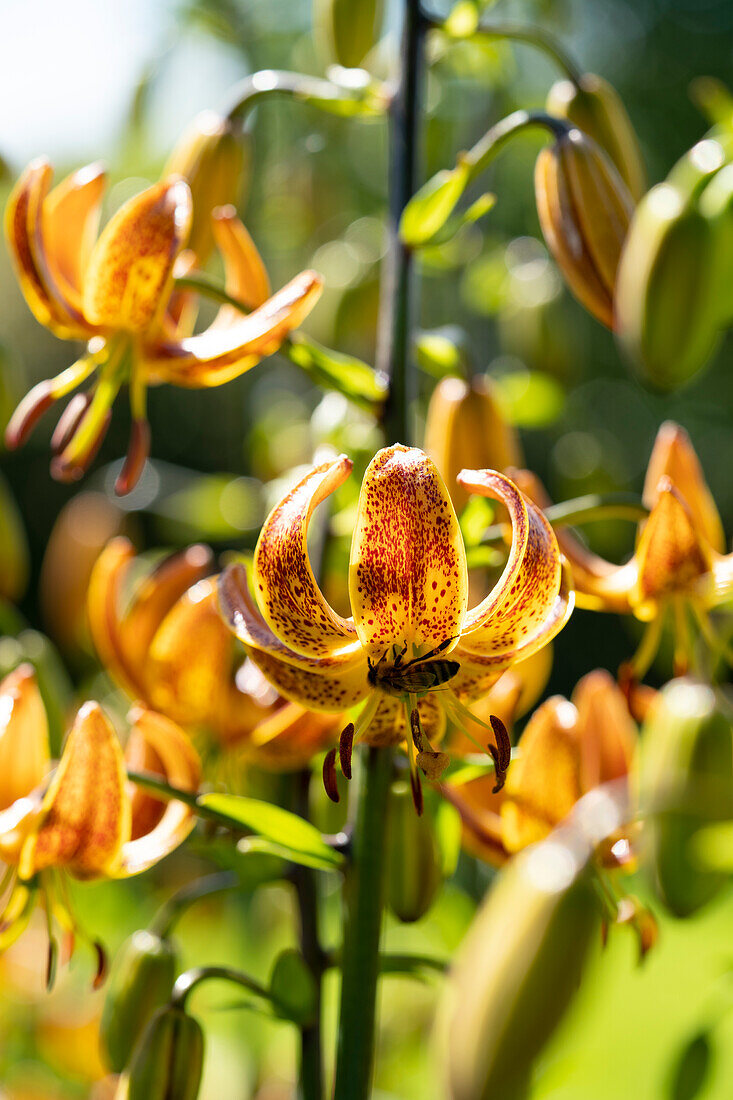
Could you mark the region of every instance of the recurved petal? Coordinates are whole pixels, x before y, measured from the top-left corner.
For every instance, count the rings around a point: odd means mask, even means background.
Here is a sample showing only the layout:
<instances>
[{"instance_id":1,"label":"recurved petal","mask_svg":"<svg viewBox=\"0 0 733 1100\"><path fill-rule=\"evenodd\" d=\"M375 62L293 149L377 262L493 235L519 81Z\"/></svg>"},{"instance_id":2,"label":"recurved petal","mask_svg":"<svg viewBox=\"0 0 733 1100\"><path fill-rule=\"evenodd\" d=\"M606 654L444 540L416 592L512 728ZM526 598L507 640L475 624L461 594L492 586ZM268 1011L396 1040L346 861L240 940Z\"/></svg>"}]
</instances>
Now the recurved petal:
<instances>
[{"instance_id":1,"label":"recurved petal","mask_svg":"<svg viewBox=\"0 0 733 1100\"><path fill-rule=\"evenodd\" d=\"M685 593L691 591L702 576L710 571L712 564L712 555L709 545L701 539L690 511L670 479L663 476L657 488L658 499L642 528L635 552L638 574L635 591L632 595L632 602L643 610L643 604L674 593Z\"/></svg>"},{"instance_id":2,"label":"recurved petal","mask_svg":"<svg viewBox=\"0 0 733 1100\"><path fill-rule=\"evenodd\" d=\"M132 742L140 740L151 749L159 761L164 780L181 790L196 791L200 783L201 767L199 758L188 737L180 727L163 716L145 708L135 706L128 717L133 724L130 737ZM119 875L133 875L143 871L166 856L183 842L194 826L195 820L191 807L179 801L169 800L160 819L151 831L139 836L132 820L132 835L137 838L129 840L122 846Z\"/></svg>"},{"instance_id":3,"label":"recurved petal","mask_svg":"<svg viewBox=\"0 0 733 1100\"><path fill-rule=\"evenodd\" d=\"M171 290L173 266L178 254L184 246L190 229L192 208L190 190L185 180L172 177L148 188L124 204L108 222L96 243L89 258L83 293L84 314L89 322L102 328L140 333L148 329L161 317Z\"/></svg>"},{"instance_id":4,"label":"recurved petal","mask_svg":"<svg viewBox=\"0 0 733 1100\"><path fill-rule=\"evenodd\" d=\"M316 303L322 291L322 278L313 271L303 271L250 314L241 316L239 320L225 327L213 326L198 334L176 341L159 339L147 344L143 350L146 372L152 382L165 382L183 387L198 388L222 385L252 368L264 357L274 353L289 333L300 325Z\"/></svg>"},{"instance_id":5,"label":"recurved petal","mask_svg":"<svg viewBox=\"0 0 733 1100\"><path fill-rule=\"evenodd\" d=\"M118 536L110 541L98 557L92 570L87 595L87 613L91 637L100 662L113 678L132 695L137 696L143 694L142 669L139 661L125 652L120 635L120 626L122 615L122 590L131 564L134 559L134 549L128 539Z\"/></svg>"},{"instance_id":6,"label":"recurved petal","mask_svg":"<svg viewBox=\"0 0 733 1100\"><path fill-rule=\"evenodd\" d=\"M504 846L501 807L506 797L506 789L502 788L498 793L493 791L496 781L494 775L489 774L462 784L446 783L441 788L441 792L446 799L455 806L461 817L463 827L462 838L463 847L471 854L495 866L500 866L507 860L508 854Z\"/></svg>"},{"instance_id":7,"label":"recurved petal","mask_svg":"<svg viewBox=\"0 0 733 1100\"><path fill-rule=\"evenodd\" d=\"M354 625L334 612L326 601L317 584L309 560L307 544L308 527L314 508L345 481L352 469L352 461L344 455L333 461L316 467L299 482L271 512L262 528L255 551L253 579L257 602L263 617L274 634L290 649L311 659L356 653L358 642Z\"/></svg>"},{"instance_id":8,"label":"recurved petal","mask_svg":"<svg viewBox=\"0 0 733 1100\"><path fill-rule=\"evenodd\" d=\"M397 445L381 450L370 463L361 488L356 525L352 540L349 580L351 604L359 637L370 658L378 660L390 647L406 648L407 659L427 653L459 637L466 609L468 580L463 540L449 494L432 460L421 450Z\"/></svg>"},{"instance_id":9,"label":"recurved petal","mask_svg":"<svg viewBox=\"0 0 733 1100\"><path fill-rule=\"evenodd\" d=\"M577 711L577 731L580 749L580 782L583 791L588 791L603 783L629 775L637 741L637 731L628 709L626 698L608 672L599 669L588 674L579 681L573 692L572 699Z\"/></svg>"},{"instance_id":10,"label":"recurved petal","mask_svg":"<svg viewBox=\"0 0 733 1100\"><path fill-rule=\"evenodd\" d=\"M667 476L684 501L698 535L705 539L717 552L723 553L726 547L725 536L720 516L706 481L697 455L686 431L676 423L667 420L659 429L647 469L643 493L643 502L651 510L659 499L659 487L661 479Z\"/></svg>"},{"instance_id":11,"label":"recurved petal","mask_svg":"<svg viewBox=\"0 0 733 1100\"><path fill-rule=\"evenodd\" d=\"M31 162L21 175L9 197L5 213L5 231L19 284L29 306L38 321L62 338L87 338L90 334L73 293L67 295L61 285L56 284L48 264L43 232L44 227L43 210L53 174L51 166L45 159L40 158Z\"/></svg>"},{"instance_id":12,"label":"recurved petal","mask_svg":"<svg viewBox=\"0 0 733 1100\"><path fill-rule=\"evenodd\" d=\"M23 664L5 677L0 685L0 810L4 810L17 800L31 794L46 778L50 762L47 716L32 666Z\"/></svg>"},{"instance_id":13,"label":"recurved petal","mask_svg":"<svg viewBox=\"0 0 733 1100\"><path fill-rule=\"evenodd\" d=\"M577 731L577 713L575 707L564 698L557 696L548 700L535 712L520 741L520 754L510 765L505 788L506 796L501 810L504 842L508 851L516 851L542 838L569 813L581 795L580 774L580 753Z\"/></svg>"},{"instance_id":14,"label":"recurved petal","mask_svg":"<svg viewBox=\"0 0 733 1100\"><path fill-rule=\"evenodd\" d=\"M247 229L239 219L233 206L223 206L212 212L212 224L215 240L224 262L226 293L251 310L260 307L271 294L270 282L262 259ZM218 327L227 327L241 319L243 313L232 306L223 306L213 323Z\"/></svg>"},{"instance_id":15,"label":"recurved petal","mask_svg":"<svg viewBox=\"0 0 733 1100\"><path fill-rule=\"evenodd\" d=\"M33 874L50 866L68 867L79 877L85 878L103 874L113 874L118 868L122 846L130 834L130 804L125 788L126 781L123 754L113 727L97 703L87 701L80 709L67 739L59 765L43 800L39 825L25 841L20 857L19 872L22 878L30 878Z\"/></svg>"},{"instance_id":16,"label":"recurved petal","mask_svg":"<svg viewBox=\"0 0 733 1100\"><path fill-rule=\"evenodd\" d=\"M267 768L290 770L305 767L314 755L333 744L347 720L345 715L313 712L295 703L290 703L281 707L257 725L242 745L243 756L254 763Z\"/></svg>"},{"instance_id":17,"label":"recurved petal","mask_svg":"<svg viewBox=\"0 0 733 1100\"><path fill-rule=\"evenodd\" d=\"M86 267L98 232L102 200L108 177L100 164L90 164L69 175L50 192L43 205L43 233L48 264L55 281L70 296L80 312Z\"/></svg>"}]
</instances>

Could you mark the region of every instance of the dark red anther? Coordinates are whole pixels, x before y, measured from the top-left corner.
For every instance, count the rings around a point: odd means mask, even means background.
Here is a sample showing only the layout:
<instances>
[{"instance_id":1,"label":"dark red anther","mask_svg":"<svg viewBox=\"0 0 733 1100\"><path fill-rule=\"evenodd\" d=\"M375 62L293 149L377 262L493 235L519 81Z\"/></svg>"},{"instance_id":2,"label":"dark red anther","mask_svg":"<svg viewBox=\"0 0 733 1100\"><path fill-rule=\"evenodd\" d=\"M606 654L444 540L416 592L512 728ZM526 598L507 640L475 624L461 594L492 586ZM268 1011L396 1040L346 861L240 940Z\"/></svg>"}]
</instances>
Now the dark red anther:
<instances>
[{"instance_id":1,"label":"dark red anther","mask_svg":"<svg viewBox=\"0 0 733 1100\"><path fill-rule=\"evenodd\" d=\"M411 734L414 746L418 752L423 752L423 747L422 732L418 707L414 707L410 714L410 720Z\"/></svg>"},{"instance_id":2,"label":"dark red anther","mask_svg":"<svg viewBox=\"0 0 733 1100\"><path fill-rule=\"evenodd\" d=\"M340 736L339 745L339 756L342 773L348 781L352 779L352 760L353 742L355 731L354 723L349 723L343 730Z\"/></svg>"},{"instance_id":3,"label":"dark red anther","mask_svg":"<svg viewBox=\"0 0 733 1100\"><path fill-rule=\"evenodd\" d=\"M8 449L12 450L24 444L37 422L43 414L55 401L51 380L44 380L32 388L20 402L10 419L5 431L5 442Z\"/></svg>"},{"instance_id":4,"label":"dark red anther","mask_svg":"<svg viewBox=\"0 0 733 1100\"><path fill-rule=\"evenodd\" d=\"M49 993L54 986L57 969L58 957L58 945L54 937L50 935L49 939L47 953L46 978L46 989Z\"/></svg>"},{"instance_id":5,"label":"dark red anther","mask_svg":"<svg viewBox=\"0 0 733 1100\"><path fill-rule=\"evenodd\" d=\"M151 438L150 427L148 421L143 419L135 419L132 424L128 451L122 469L115 483L115 493L120 496L127 494L135 487L139 480L150 452Z\"/></svg>"},{"instance_id":6,"label":"dark red anther","mask_svg":"<svg viewBox=\"0 0 733 1100\"><path fill-rule=\"evenodd\" d=\"M98 990L104 983L106 979L108 971L108 959L106 950L102 943L98 941L94 941L92 945L97 957L97 967L94 979L92 985L92 990Z\"/></svg>"},{"instance_id":7,"label":"dark red anther","mask_svg":"<svg viewBox=\"0 0 733 1100\"><path fill-rule=\"evenodd\" d=\"M53 459L50 467L51 475L55 480L63 482L75 482L82 478L94 460L106 436L111 420L111 410L108 410L100 425L97 435L79 462L71 464L64 459L64 452ZM83 416L76 430L83 422Z\"/></svg>"},{"instance_id":8,"label":"dark red anther","mask_svg":"<svg viewBox=\"0 0 733 1100\"><path fill-rule=\"evenodd\" d=\"M340 797L337 784L336 761L337 749L332 749L325 755L323 766L323 782L326 793L330 800L335 803L340 803Z\"/></svg>"},{"instance_id":9,"label":"dark red anther","mask_svg":"<svg viewBox=\"0 0 733 1100\"><path fill-rule=\"evenodd\" d=\"M51 438L50 448L54 454L60 454L67 446L79 425L91 401L91 394L77 393L71 398L59 419Z\"/></svg>"},{"instance_id":10,"label":"dark red anther","mask_svg":"<svg viewBox=\"0 0 733 1100\"><path fill-rule=\"evenodd\" d=\"M493 793L497 793L504 787L507 772L511 759L511 742L505 725L497 716L491 715L489 719L496 741L496 745L490 743L487 748L494 762L496 783L493 789Z\"/></svg>"},{"instance_id":11,"label":"dark red anther","mask_svg":"<svg viewBox=\"0 0 733 1100\"><path fill-rule=\"evenodd\" d=\"M419 776L416 772L411 770L410 775L411 788L413 801L417 815L421 816L423 812L424 806L422 787Z\"/></svg>"}]
</instances>

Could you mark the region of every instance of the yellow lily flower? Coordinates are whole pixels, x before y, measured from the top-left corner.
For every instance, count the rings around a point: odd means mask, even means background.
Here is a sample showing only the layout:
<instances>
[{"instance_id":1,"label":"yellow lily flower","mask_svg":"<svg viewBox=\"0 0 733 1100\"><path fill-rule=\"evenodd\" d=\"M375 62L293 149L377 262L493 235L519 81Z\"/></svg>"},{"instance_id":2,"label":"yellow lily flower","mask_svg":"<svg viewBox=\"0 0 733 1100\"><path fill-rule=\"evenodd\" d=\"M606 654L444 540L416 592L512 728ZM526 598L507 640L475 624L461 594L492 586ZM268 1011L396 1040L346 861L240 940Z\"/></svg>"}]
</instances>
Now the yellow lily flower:
<instances>
[{"instance_id":1,"label":"yellow lily flower","mask_svg":"<svg viewBox=\"0 0 733 1100\"><path fill-rule=\"evenodd\" d=\"M343 618L329 606L317 584L307 554L307 532L312 510L345 480L353 462L343 455L312 470L272 511L262 529L254 555L252 599L243 565L229 566L220 580L220 605L225 619L267 677L283 695L315 710L341 711L365 702L354 726L344 731L346 756L351 738L374 745L394 745L406 737L411 758L415 743L418 767L432 777L444 767L448 757L433 750L430 740L443 734L446 714L459 726L463 724L464 701L482 697L507 668L542 648L562 628L572 610L572 595L554 533L541 512L505 476L492 471L463 471L458 480L465 489L501 501L511 516L513 535L507 563L497 584L485 599L469 611L465 549L450 496L432 460L421 450L397 445L381 450L368 466L361 489L351 551L349 587L353 618Z\"/></svg>"},{"instance_id":2,"label":"yellow lily flower","mask_svg":"<svg viewBox=\"0 0 733 1100\"><path fill-rule=\"evenodd\" d=\"M52 475L62 480L77 480L88 468L107 430L112 405L122 384L129 383L133 425L127 459L116 485L117 493L128 493L140 476L149 450L149 427L146 416L146 388L163 383L195 388L221 385L239 375L276 350L290 331L300 324L320 296L322 281L315 272L304 271L271 297L267 276L255 246L231 206L212 211L212 230L225 264L227 292L253 310L246 316L232 306L223 306L207 330L191 335L196 312L191 309L192 294L174 292L174 276L189 273L197 257L184 251L192 221L191 191L184 178L170 176L124 203L96 238L106 177L97 164L80 169L50 191L53 169L45 159L36 159L25 169L11 194L5 213L6 234L21 289L34 316L60 338L88 341L85 355L55 378L41 382L26 395L8 424L5 441L10 448L20 446L47 407L69 394L97 372L97 381L87 394L76 394L67 405L52 439Z\"/></svg>"},{"instance_id":3,"label":"yellow lily flower","mask_svg":"<svg viewBox=\"0 0 733 1100\"><path fill-rule=\"evenodd\" d=\"M111 723L97 703L85 702L77 713L54 773L51 768L46 715L32 668L23 665L0 682L0 759L5 763L0 798L0 858L8 867L0 889L6 903L0 917L0 950L10 945L26 927L39 892L43 896L50 928L54 917L71 937L78 928L71 914L61 872L82 879L124 877L142 872L176 848L192 829L195 820L189 807L178 801L163 803L127 784L126 762L141 762L179 788L196 791L200 778L200 761L185 733L168 719L139 706L130 713L131 731L124 755ZM55 944L51 943L49 979L55 959Z\"/></svg>"},{"instance_id":4,"label":"yellow lily flower","mask_svg":"<svg viewBox=\"0 0 733 1100\"><path fill-rule=\"evenodd\" d=\"M608 673L598 669L577 682L570 701L560 696L551 697L534 712L520 740L519 753L509 767L505 788L495 793L493 775L482 776L462 784L449 784L442 790L463 816L465 847L473 854L494 864L503 863L511 854L545 837L566 817L584 794L607 782L628 777L639 737L622 692ZM616 837L604 858L613 865L629 860L631 848L628 836Z\"/></svg>"},{"instance_id":5,"label":"yellow lily flower","mask_svg":"<svg viewBox=\"0 0 733 1100\"><path fill-rule=\"evenodd\" d=\"M641 679L656 654L666 613L671 609L674 613L677 648L674 661L679 673L687 668L689 644L685 607L690 607L707 639L717 644L707 613L733 595L733 555L725 553L725 538L722 523L693 446L685 430L673 422L666 422L659 429L646 473L642 499L650 515L639 524L634 555L625 565L615 565L592 553L568 530L558 530L558 541L572 568L578 607L630 614L649 624L638 651L630 663L630 672ZM516 473L518 485L544 509L550 501L537 478L525 470Z\"/></svg>"},{"instance_id":6,"label":"yellow lily flower","mask_svg":"<svg viewBox=\"0 0 733 1100\"><path fill-rule=\"evenodd\" d=\"M266 768L278 770L305 766L312 757L335 741L340 717L315 714L279 697L254 664L246 659L219 613L213 555L207 547L196 545L166 559L142 578L131 542L120 536L110 541L95 563L88 591L87 608L92 639L103 667L127 693L189 730L204 731L221 745Z\"/></svg>"}]
</instances>

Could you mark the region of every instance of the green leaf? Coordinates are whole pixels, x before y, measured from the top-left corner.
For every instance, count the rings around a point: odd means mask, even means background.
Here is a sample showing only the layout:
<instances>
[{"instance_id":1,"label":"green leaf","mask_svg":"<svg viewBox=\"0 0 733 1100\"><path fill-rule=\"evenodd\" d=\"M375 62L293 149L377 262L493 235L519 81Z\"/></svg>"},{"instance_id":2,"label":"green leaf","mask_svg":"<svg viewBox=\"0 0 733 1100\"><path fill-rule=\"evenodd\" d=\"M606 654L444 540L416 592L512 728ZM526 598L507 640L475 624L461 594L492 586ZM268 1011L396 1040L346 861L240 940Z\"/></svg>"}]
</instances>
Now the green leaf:
<instances>
[{"instance_id":1,"label":"green leaf","mask_svg":"<svg viewBox=\"0 0 733 1100\"><path fill-rule=\"evenodd\" d=\"M327 349L301 333L295 333L281 346L281 353L301 369L320 387L336 391L367 411L373 413L385 400L387 393L386 381L369 366L356 358Z\"/></svg>"},{"instance_id":2,"label":"green leaf","mask_svg":"<svg viewBox=\"0 0 733 1100\"><path fill-rule=\"evenodd\" d=\"M314 1023L317 1012L317 991L313 974L300 953L291 948L281 953L275 961L270 981L270 990L276 1013L302 1027Z\"/></svg>"},{"instance_id":3,"label":"green leaf","mask_svg":"<svg viewBox=\"0 0 733 1100\"><path fill-rule=\"evenodd\" d=\"M488 213L496 203L496 196L490 193L486 193L481 196L463 212L452 215L445 224L429 241L430 246L440 246L450 241L465 227L473 224Z\"/></svg>"},{"instance_id":4,"label":"green leaf","mask_svg":"<svg viewBox=\"0 0 733 1100\"><path fill-rule=\"evenodd\" d=\"M342 856L331 848L323 839L319 831L311 824L299 816L270 803L251 798L221 793L212 793L199 796L198 803L230 819L233 824L241 826L267 839L282 848L287 858L295 859L296 855L320 859L334 868L342 862Z\"/></svg>"},{"instance_id":5,"label":"green leaf","mask_svg":"<svg viewBox=\"0 0 733 1100\"><path fill-rule=\"evenodd\" d=\"M461 848L462 824L460 815L456 808L443 799L439 805L434 818L435 834L441 858L443 878L449 878L455 871L457 866Z\"/></svg>"},{"instance_id":6,"label":"green leaf","mask_svg":"<svg viewBox=\"0 0 733 1100\"><path fill-rule=\"evenodd\" d=\"M564 405L564 392L558 382L547 374L522 368L496 377L495 382L500 410L504 417L515 426L530 428L542 428L554 423L563 411Z\"/></svg>"},{"instance_id":7,"label":"green leaf","mask_svg":"<svg viewBox=\"0 0 733 1100\"><path fill-rule=\"evenodd\" d=\"M712 1056L710 1037L706 1031L701 1031L684 1046L672 1076L668 1095L670 1100L695 1100L706 1086L710 1071Z\"/></svg>"},{"instance_id":8,"label":"green leaf","mask_svg":"<svg viewBox=\"0 0 733 1100\"><path fill-rule=\"evenodd\" d=\"M413 197L404 209L400 224L400 234L403 241L410 247L418 247L427 243L442 229L462 195L469 181L470 175L470 166L464 162L460 162L453 170L444 169L435 174Z\"/></svg>"},{"instance_id":9,"label":"green leaf","mask_svg":"<svg viewBox=\"0 0 733 1100\"><path fill-rule=\"evenodd\" d=\"M477 496L472 496L460 515L459 521L465 544L467 548L479 546L486 529L492 522L495 513L494 506L485 498Z\"/></svg>"},{"instance_id":10,"label":"green leaf","mask_svg":"<svg viewBox=\"0 0 733 1100\"><path fill-rule=\"evenodd\" d=\"M434 377L439 378L450 375L466 376L470 361L470 356L466 334L456 326L446 326L440 329L419 332L414 341L414 348L417 365L424 371Z\"/></svg>"},{"instance_id":11,"label":"green leaf","mask_svg":"<svg viewBox=\"0 0 733 1100\"><path fill-rule=\"evenodd\" d=\"M442 960L424 956L382 953L380 957L380 972L384 974L403 975L425 980L430 976L445 973L448 964Z\"/></svg>"},{"instance_id":12,"label":"green leaf","mask_svg":"<svg viewBox=\"0 0 733 1100\"><path fill-rule=\"evenodd\" d=\"M241 855L251 857L256 855L263 856L268 856L282 862L283 869L277 877L282 877L287 863L293 863L315 869L330 871L337 870L342 862L338 854L331 851L331 857L327 858L289 848L261 836L244 837L237 845L237 852Z\"/></svg>"}]
</instances>

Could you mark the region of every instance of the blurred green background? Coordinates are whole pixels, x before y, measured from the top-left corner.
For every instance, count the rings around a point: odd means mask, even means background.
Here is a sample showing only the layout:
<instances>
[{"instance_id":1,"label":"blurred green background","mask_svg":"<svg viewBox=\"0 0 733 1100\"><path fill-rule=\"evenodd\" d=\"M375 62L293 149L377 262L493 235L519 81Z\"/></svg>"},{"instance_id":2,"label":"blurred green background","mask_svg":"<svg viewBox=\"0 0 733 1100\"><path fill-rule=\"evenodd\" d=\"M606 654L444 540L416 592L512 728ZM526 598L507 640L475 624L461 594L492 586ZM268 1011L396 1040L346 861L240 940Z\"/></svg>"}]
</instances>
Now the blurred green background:
<instances>
[{"instance_id":1,"label":"blurred green background","mask_svg":"<svg viewBox=\"0 0 733 1100\"><path fill-rule=\"evenodd\" d=\"M467 334L473 363L498 381L506 410L520 429L529 461L557 500L595 491L639 490L657 426L669 416L689 429L730 536L733 523L730 435L733 398L730 338L724 342L709 369L684 391L664 399L645 390L631 377L610 336L568 294L541 241L530 182L539 140L526 135L512 144L479 187L496 191L498 203L486 220L421 260L420 321L425 327L460 326ZM131 0L122 6L106 0L4 0L0 5L0 157L5 167L0 193L3 203L16 174L35 154L49 154L60 176L85 161L104 158L111 172L108 212L157 175L170 147L195 112L223 101L231 84L256 69L275 66L322 74L328 61L314 39L308 0ZM632 935L620 929L596 960L580 997L538 1069L535 1100L638 1097L642 1100L727 1100L733 1079L730 929L733 925L733 898L724 898L690 922L662 922L659 946L640 969ZM293 367L275 357L226 388L198 393L161 388L150 394L154 464L117 516L147 549L204 539L219 549L252 547L276 478L310 458L326 437L366 458L379 444L366 416L349 413L340 397L319 395ZM254 118L254 173L243 215L277 286L308 265L322 272L327 287L306 328L319 342L373 362L386 180L386 132L383 122L334 119L302 105L277 100L259 107ZM687 92L700 74L730 80L733 60L733 6L729 0L522 0L494 5L489 15L539 23L560 37L583 69L600 73L617 86L640 136L652 183L708 128ZM83 952L50 1000L40 995L44 935L39 927L0 963L0 1095L9 1100L41 1100L108 1095L95 1086L94 1024L100 1001L87 995L90 965ZM500 43L446 47L434 39L426 101L424 173L433 173L515 107L540 107L558 71L537 50ZM203 1100L256 1095L262 1100L291 1096L295 1041L288 1028L236 1007L228 990L206 989L195 1000L210 1037ZM230 961L265 977L277 950L293 940L290 888L278 885L243 898L204 903L182 921L180 937L186 964ZM436 984L389 977L383 987L377 1098L432 1100L441 1096L428 1048ZM37 595L44 552L60 509L79 488L55 484L48 475L48 425L44 422L21 453L0 455L0 466L24 519L30 547L31 580L21 613L36 628L59 632ZM6 252L0 249L0 416L3 420L31 383L62 370L75 353L35 323L17 289ZM111 948L147 919L171 889L198 869L197 857L179 854L141 883L80 887L78 907ZM439 902L417 927L389 926L389 946L450 957L491 874L466 859ZM631 651L634 626L580 611L558 641L550 690L568 693L581 675L598 664L612 669ZM130 418L120 400L108 438L85 485L111 497L115 461L126 447ZM588 530L593 546L619 560L631 547L633 529L604 523ZM388 77L395 51L396 0L369 65L375 76ZM698 1094L683 1091L674 1068L689 1044L704 1081ZM339 910L332 883L324 882L330 940L338 941ZM74 682L98 686L91 661L71 653ZM236 777L243 789L277 791L252 774ZM333 1037L335 993L329 985L330 1033ZM425 399L435 381L425 374L422 383Z\"/></svg>"}]
</instances>

